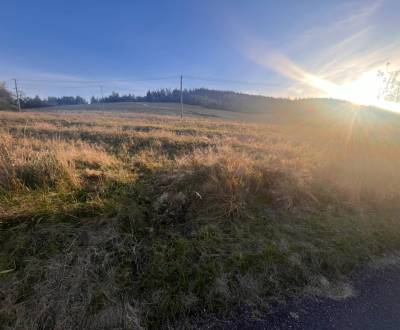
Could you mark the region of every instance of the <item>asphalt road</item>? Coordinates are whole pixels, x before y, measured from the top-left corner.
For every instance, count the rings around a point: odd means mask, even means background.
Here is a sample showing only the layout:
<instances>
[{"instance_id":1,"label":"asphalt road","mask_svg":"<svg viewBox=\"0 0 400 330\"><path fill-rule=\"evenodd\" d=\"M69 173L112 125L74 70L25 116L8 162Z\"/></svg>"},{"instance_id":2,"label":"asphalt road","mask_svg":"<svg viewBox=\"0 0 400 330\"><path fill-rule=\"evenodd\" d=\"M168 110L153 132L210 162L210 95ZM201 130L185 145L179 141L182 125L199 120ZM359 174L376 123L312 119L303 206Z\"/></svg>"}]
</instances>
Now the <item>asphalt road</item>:
<instances>
[{"instance_id":1,"label":"asphalt road","mask_svg":"<svg viewBox=\"0 0 400 330\"><path fill-rule=\"evenodd\" d=\"M348 329L379 330L393 329L400 330L400 266L393 266L383 269L371 270L361 276L353 282L355 296L341 300L324 299L319 301L313 300L304 300L290 303L273 313L256 320L252 320L246 317L234 318L215 325L215 329L321 329L337 329L344 330Z\"/></svg>"}]
</instances>

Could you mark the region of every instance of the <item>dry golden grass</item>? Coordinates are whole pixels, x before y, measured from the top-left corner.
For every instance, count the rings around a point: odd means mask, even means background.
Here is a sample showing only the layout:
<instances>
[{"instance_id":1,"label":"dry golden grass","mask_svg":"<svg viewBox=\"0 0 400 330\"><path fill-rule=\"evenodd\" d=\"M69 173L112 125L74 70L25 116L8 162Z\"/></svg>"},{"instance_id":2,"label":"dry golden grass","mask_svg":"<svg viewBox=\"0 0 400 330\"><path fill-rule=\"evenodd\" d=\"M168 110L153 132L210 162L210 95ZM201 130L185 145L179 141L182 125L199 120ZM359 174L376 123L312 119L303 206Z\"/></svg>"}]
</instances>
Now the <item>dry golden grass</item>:
<instances>
[{"instance_id":1,"label":"dry golden grass","mask_svg":"<svg viewBox=\"0 0 400 330\"><path fill-rule=\"evenodd\" d=\"M273 125L191 118L183 120L167 116L150 116L143 114L82 112L66 113L22 113L0 112L0 216L2 222L0 264L0 325L6 327L64 329L114 327L191 327L201 313L225 313L239 307L264 308L269 301L305 292L329 292L329 287L374 257L400 248L400 227L397 222L400 209L400 143L398 122L377 121L367 113L356 113L340 119Z\"/></svg>"}]
</instances>

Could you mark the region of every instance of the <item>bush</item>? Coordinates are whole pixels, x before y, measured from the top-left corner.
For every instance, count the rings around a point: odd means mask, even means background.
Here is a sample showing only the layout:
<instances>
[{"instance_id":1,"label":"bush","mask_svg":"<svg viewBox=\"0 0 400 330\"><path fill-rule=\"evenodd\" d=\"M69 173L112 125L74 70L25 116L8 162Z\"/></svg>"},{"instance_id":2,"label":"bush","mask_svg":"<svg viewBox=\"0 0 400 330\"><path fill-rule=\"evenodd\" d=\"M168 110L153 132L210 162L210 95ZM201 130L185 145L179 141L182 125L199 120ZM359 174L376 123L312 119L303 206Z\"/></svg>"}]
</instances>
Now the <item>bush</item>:
<instances>
[{"instance_id":1,"label":"bush","mask_svg":"<svg viewBox=\"0 0 400 330\"><path fill-rule=\"evenodd\" d=\"M0 83L0 110L8 110L15 109L15 104L14 106L12 96L11 94L5 87L4 83Z\"/></svg>"}]
</instances>

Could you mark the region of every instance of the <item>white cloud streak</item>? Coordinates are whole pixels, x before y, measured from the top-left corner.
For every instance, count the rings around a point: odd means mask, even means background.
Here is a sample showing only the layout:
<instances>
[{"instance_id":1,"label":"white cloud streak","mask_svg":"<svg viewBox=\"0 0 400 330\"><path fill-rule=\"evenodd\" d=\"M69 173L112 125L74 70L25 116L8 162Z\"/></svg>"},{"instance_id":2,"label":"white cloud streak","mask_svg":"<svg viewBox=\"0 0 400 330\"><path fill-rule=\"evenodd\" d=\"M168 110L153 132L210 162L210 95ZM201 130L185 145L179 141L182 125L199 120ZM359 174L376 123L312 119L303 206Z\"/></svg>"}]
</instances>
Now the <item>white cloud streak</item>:
<instances>
[{"instance_id":1,"label":"white cloud streak","mask_svg":"<svg viewBox=\"0 0 400 330\"><path fill-rule=\"evenodd\" d=\"M388 61L396 65L395 59L400 58L400 40L388 40L387 36L381 34L373 18L384 5L384 1L375 1L373 2L349 2L339 7L334 10L333 18L323 26L316 26L306 30L298 35L286 45L282 45L280 49L273 49L262 46L267 44L256 36L247 39L247 46L242 49L245 56L263 67L276 72L289 79L288 84L281 93L287 92L287 96L332 96L331 93L343 95L342 91L338 94L334 92L337 86L345 85L357 80L366 73L371 73L385 66ZM291 58L299 60L293 61L281 54L292 54ZM318 79L322 80L315 84L309 82ZM327 88L320 88L328 84L333 83Z\"/></svg>"}]
</instances>

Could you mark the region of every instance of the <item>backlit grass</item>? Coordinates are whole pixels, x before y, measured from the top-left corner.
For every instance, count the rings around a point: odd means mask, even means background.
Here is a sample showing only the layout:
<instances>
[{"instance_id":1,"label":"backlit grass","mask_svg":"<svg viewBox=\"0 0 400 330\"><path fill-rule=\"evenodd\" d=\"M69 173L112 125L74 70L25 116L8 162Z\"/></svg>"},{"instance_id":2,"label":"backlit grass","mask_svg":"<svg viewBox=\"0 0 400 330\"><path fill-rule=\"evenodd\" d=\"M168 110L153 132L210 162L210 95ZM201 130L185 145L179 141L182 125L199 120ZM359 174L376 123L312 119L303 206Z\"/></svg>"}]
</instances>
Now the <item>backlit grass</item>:
<instances>
[{"instance_id":1,"label":"backlit grass","mask_svg":"<svg viewBox=\"0 0 400 330\"><path fill-rule=\"evenodd\" d=\"M374 258L399 249L400 244L400 228L398 224L400 181L400 149L399 140L393 127L365 124L360 120L350 128L345 120L324 127L317 123L267 125L192 118L181 121L175 117L122 113L0 113L0 221L0 325L6 328L54 329L143 328L191 328L198 319L213 315L220 317L242 308L265 310L271 302L308 293L328 295L356 269Z\"/></svg>"}]
</instances>

